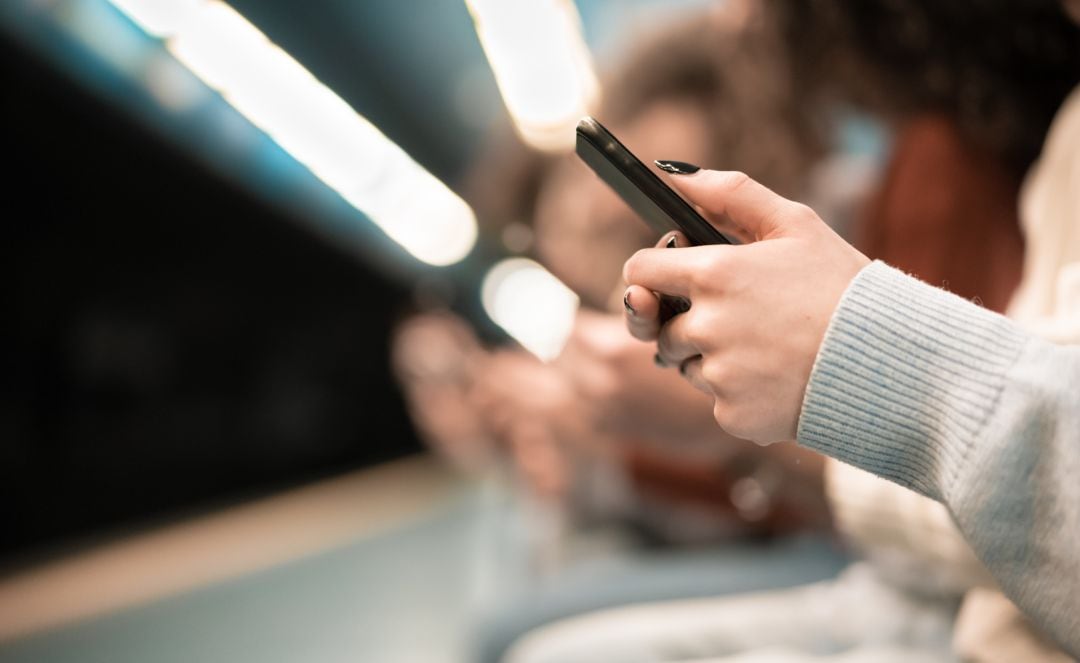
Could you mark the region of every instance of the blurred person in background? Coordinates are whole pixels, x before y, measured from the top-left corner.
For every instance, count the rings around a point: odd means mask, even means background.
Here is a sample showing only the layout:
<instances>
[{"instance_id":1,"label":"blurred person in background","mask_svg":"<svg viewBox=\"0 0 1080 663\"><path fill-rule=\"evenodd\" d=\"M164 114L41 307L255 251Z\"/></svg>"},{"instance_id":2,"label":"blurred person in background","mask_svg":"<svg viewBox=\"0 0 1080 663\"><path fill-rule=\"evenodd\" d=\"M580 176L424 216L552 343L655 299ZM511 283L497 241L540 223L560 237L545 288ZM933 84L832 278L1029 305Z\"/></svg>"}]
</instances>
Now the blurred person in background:
<instances>
[{"instance_id":1,"label":"blurred person in background","mask_svg":"<svg viewBox=\"0 0 1080 663\"><path fill-rule=\"evenodd\" d=\"M526 153L516 142L500 140L474 171L472 201L482 221L495 221L511 248L521 250L527 239L539 259L581 296L583 306L566 349L549 365L520 350L485 351L463 322L443 312L418 316L402 326L396 342L395 361L419 427L434 446L459 465L475 471L508 456L534 498L572 521L574 534L540 542L542 562L556 571L517 607L500 606L482 646L482 660L496 660L515 636L546 621L604 606L644 600L783 586L832 576L844 561L828 539L820 457L790 447L763 450L730 442L714 425L704 397L675 376L656 369L650 347L627 336L620 317L621 264L637 249L657 238L575 155L552 159ZM681 22L644 39L609 78L601 119L644 158L674 144L706 161L736 164L787 193L809 195L814 166L826 156L830 138L825 120L800 110L775 26L762 23L745 7L735 5ZM629 573L574 562L572 551L613 530L633 548L713 547L632 566ZM758 546L719 553L714 545L745 536L782 538L771 550ZM788 538L801 531L818 532L814 540Z\"/></svg>"},{"instance_id":2,"label":"blurred person in background","mask_svg":"<svg viewBox=\"0 0 1080 663\"><path fill-rule=\"evenodd\" d=\"M862 216L857 233L864 251L998 310L1004 309L1019 282L1023 253L1017 212L1021 178L1036 156L1052 116L1076 80L1078 68L1077 34L1055 3L1037 3L1007 11L964 2L941 7L927 3L831 3L773 3L774 18L784 26L794 57L793 67L806 81L830 71L836 78L805 85L814 104L854 104L890 121L895 137L892 158L880 187ZM668 660L709 657L792 660L836 654L845 660L951 660L955 654L971 660L1064 660L1064 655L999 594L942 505L832 460L828 465L829 498L840 529L871 561L852 568L840 581L784 592L708 602L684 602L614 611L560 624L525 640L510 658L515 661ZM1031 212L1032 199L1047 203L1047 159L1056 146L1048 144L1039 174L1029 178L1025 200L1029 242L1036 224L1044 235L1064 239L1068 223L1059 217L1043 229L1049 214ZM1017 317L1045 296L1047 280L1031 271L1033 249L1029 246L1025 285L1009 309ZM950 650L951 627L962 599L954 649ZM1066 119L1059 119L1053 137L1062 140ZM1069 323L1058 319L1051 326L1059 331ZM1068 190L1060 181L1055 197Z\"/></svg>"}]
</instances>

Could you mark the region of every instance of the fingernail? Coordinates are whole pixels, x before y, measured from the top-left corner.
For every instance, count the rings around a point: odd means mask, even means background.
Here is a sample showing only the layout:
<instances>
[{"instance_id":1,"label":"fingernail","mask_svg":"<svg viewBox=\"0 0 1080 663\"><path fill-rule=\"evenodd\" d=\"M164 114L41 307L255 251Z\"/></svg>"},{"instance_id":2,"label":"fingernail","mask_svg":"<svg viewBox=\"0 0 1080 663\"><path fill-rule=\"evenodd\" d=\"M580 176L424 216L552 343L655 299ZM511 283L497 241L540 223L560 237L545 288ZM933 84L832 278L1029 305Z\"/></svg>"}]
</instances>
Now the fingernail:
<instances>
[{"instance_id":1,"label":"fingernail","mask_svg":"<svg viewBox=\"0 0 1080 663\"><path fill-rule=\"evenodd\" d=\"M665 368L667 365L659 353L655 353L653 359L656 366L663 368Z\"/></svg>"},{"instance_id":2,"label":"fingernail","mask_svg":"<svg viewBox=\"0 0 1080 663\"><path fill-rule=\"evenodd\" d=\"M630 302L630 292L628 291L624 293L623 302L625 310L632 316L637 314L635 309Z\"/></svg>"},{"instance_id":3,"label":"fingernail","mask_svg":"<svg viewBox=\"0 0 1080 663\"><path fill-rule=\"evenodd\" d=\"M668 173L680 175L687 175L695 173L699 171L700 167L686 162L671 160L656 160L654 162L658 168Z\"/></svg>"},{"instance_id":4,"label":"fingernail","mask_svg":"<svg viewBox=\"0 0 1080 663\"><path fill-rule=\"evenodd\" d=\"M671 235L665 244L665 247L669 249L673 248L677 248L677 239L675 235Z\"/></svg>"}]
</instances>

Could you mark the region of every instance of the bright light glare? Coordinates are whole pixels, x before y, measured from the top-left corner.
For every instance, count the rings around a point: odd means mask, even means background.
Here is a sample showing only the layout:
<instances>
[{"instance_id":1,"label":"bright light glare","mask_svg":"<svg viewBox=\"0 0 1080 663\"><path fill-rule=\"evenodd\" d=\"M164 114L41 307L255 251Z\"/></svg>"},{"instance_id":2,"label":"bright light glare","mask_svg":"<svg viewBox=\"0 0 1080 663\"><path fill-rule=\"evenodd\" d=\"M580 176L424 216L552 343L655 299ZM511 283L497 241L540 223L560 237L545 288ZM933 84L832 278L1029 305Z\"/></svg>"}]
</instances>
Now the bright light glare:
<instances>
[{"instance_id":1,"label":"bright light glare","mask_svg":"<svg viewBox=\"0 0 1080 663\"><path fill-rule=\"evenodd\" d=\"M558 356L570 335L579 303L578 297L557 278L536 262L523 258L510 258L494 265L484 278L481 292L483 306L490 317L525 348L545 362Z\"/></svg>"},{"instance_id":2,"label":"bright light glare","mask_svg":"<svg viewBox=\"0 0 1080 663\"><path fill-rule=\"evenodd\" d=\"M198 10L205 0L109 0L113 4L133 19L144 30L152 35L163 38L167 37L181 30L183 26L195 16Z\"/></svg>"},{"instance_id":3,"label":"bright light glare","mask_svg":"<svg viewBox=\"0 0 1080 663\"><path fill-rule=\"evenodd\" d=\"M475 217L469 206L290 56L233 9L218 0L110 0L151 33L166 38L169 51L202 80L220 93L231 105L355 207L361 210L390 237L419 259L433 265L448 265L463 259L476 243L477 229Z\"/></svg>"},{"instance_id":4,"label":"bright light glare","mask_svg":"<svg viewBox=\"0 0 1080 663\"><path fill-rule=\"evenodd\" d=\"M574 145L576 124L581 117L590 113L598 98L599 88L589 53L582 36L580 19L572 0L465 0L474 18L478 36L492 69L505 104L522 138L535 148L551 151L570 150Z\"/></svg>"}]
</instances>

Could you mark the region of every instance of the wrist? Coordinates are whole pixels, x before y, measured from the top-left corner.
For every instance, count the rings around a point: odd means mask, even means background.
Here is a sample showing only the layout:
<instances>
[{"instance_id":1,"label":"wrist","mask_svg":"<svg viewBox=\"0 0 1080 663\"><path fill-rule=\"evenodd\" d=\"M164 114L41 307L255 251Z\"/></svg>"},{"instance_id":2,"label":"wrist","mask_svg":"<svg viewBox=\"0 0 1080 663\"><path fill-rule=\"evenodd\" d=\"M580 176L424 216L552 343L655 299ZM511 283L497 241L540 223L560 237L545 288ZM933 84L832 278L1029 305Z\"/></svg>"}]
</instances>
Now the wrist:
<instances>
[{"instance_id":1,"label":"wrist","mask_svg":"<svg viewBox=\"0 0 1080 663\"><path fill-rule=\"evenodd\" d=\"M797 430L798 443L936 498L959 470L967 449L990 414L1002 386L1005 372L1019 354L1025 337L1009 320L912 278L878 261L861 270L842 296L821 344L804 397Z\"/></svg>"}]
</instances>

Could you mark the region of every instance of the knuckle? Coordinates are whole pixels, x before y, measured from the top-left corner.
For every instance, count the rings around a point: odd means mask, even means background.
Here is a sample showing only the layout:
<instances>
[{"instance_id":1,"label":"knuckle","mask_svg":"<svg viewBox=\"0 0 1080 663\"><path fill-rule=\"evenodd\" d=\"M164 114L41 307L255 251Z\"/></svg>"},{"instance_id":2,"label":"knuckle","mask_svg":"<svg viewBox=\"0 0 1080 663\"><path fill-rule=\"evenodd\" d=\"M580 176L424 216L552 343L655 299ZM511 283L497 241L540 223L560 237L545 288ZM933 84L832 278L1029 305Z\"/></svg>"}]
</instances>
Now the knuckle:
<instances>
[{"instance_id":1,"label":"knuckle","mask_svg":"<svg viewBox=\"0 0 1080 663\"><path fill-rule=\"evenodd\" d=\"M710 286L716 288L720 286L729 274L732 257L731 252L721 249L711 253L707 271L710 279Z\"/></svg>"},{"instance_id":2,"label":"knuckle","mask_svg":"<svg viewBox=\"0 0 1080 663\"><path fill-rule=\"evenodd\" d=\"M725 399L717 398L714 403L713 412L714 420L726 433L740 439L749 440L753 438L753 427L748 425L743 412L736 405Z\"/></svg>"},{"instance_id":3,"label":"knuckle","mask_svg":"<svg viewBox=\"0 0 1080 663\"><path fill-rule=\"evenodd\" d=\"M623 277L624 281L628 286L634 284L641 270L647 254L648 249L639 249L624 263L623 270Z\"/></svg>"},{"instance_id":4,"label":"knuckle","mask_svg":"<svg viewBox=\"0 0 1080 663\"><path fill-rule=\"evenodd\" d=\"M675 333L670 323L662 328L657 338L657 354L667 365L674 361L676 352L674 352L677 342L673 337Z\"/></svg>"},{"instance_id":5,"label":"knuckle","mask_svg":"<svg viewBox=\"0 0 1080 663\"><path fill-rule=\"evenodd\" d=\"M722 362L713 360L704 362L701 369L703 378L711 385L715 387L727 384L729 376L729 371L726 365Z\"/></svg>"},{"instance_id":6,"label":"knuckle","mask_svg":"<svg viewBox=\"0 0 1080 663\"><path fill-rule=\"evenodd\" d=\"M730 267L730 261L729 252L722 250L713 250L704 255L700 265L691 272L691 287L704 292L714 292L718 291L729 275Z\"/></svg>"},{"instance_id":7,"label":"knuckle","mask_svg":"<svg viewBox=\"0 0 1080 663\"><path fill-rule=\"evenodd\" d=\"M728 171L722 173L717 184L729 192L733 192L745 187L751 182L751 178L745 173L741 171Z\"/></svg>"},{"instance_id":8,"label":"knuckle","mask_svg":"<svg viewBox=\"0 0 1080 663\"><path fill-rule=\"evenodd\" d=\"M706 345L711 335L711 330L706 317L700 314L692 314L693 309L686 314L683 332L687 340L692 344L699 349Z\"/></svg>"},{"instance_id":9,"label":"knuckle","mask_svg":"<svg viewBox=\"0 0 1080 663\"><path fill-rule=\"evenodd\" d=\"M818 217L815 211L806 204L799 202L790 202L789 213L794 220L800 224L807 224L816 221Z\"/></svg>"},{"instance_id":10,"label":"knuckle","mask_svg":"<svg viewBox=\"0 0 1080 663\"><path fill-rule=\"evenodd\" d=\"M738 435L733 429L735 425L735 420L731 406L725 399L717 397L714 402L713 409L713 415L714 419L719 426L727 432L733 435Z\"/></svg>"}]
</instances>

